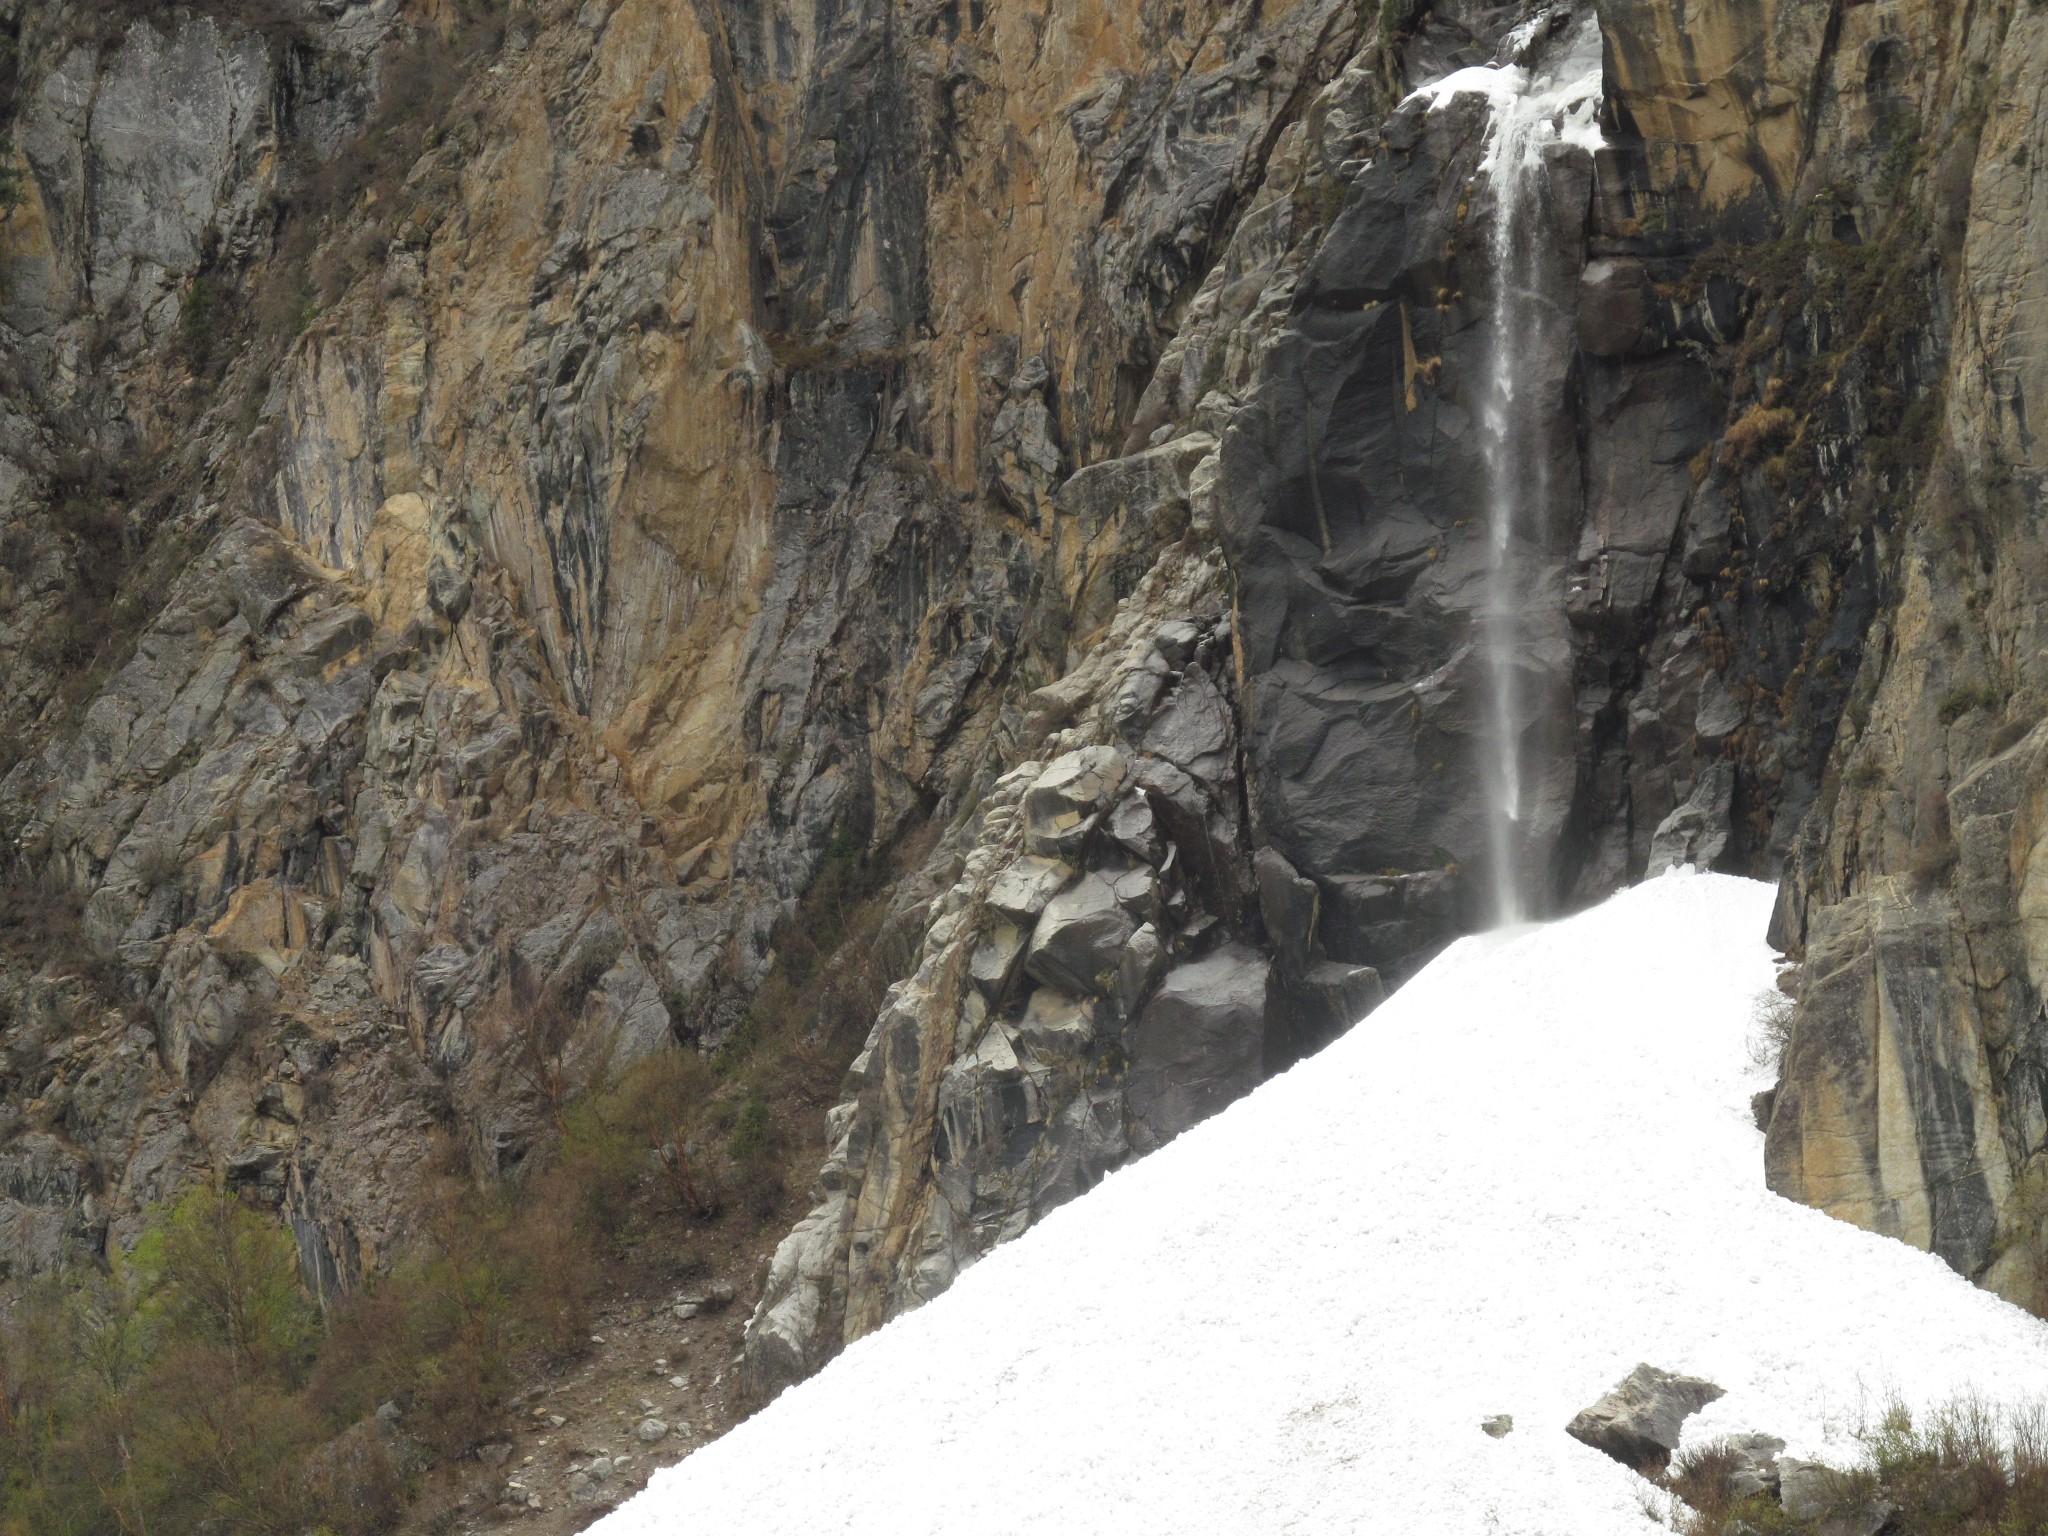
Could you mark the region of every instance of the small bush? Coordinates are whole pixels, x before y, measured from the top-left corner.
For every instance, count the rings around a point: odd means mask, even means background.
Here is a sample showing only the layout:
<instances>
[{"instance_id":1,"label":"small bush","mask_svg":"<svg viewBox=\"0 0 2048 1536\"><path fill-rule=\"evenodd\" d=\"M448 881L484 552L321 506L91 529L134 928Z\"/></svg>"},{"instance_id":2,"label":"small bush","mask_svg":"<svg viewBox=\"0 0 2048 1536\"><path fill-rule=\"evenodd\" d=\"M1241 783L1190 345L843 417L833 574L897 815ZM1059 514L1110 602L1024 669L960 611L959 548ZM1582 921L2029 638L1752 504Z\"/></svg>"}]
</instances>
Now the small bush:
<instances>
[{"instance_id":1,"label":"small bush","mask_svg":"<svg viewBox=\"0 0 2048 1536\"><path fill-rule=\"evenodd\" d=\"M1796 1517L1768 1494L1738 1496L1730 1481L1740 1462L1730 1446L1715 1443L1687 1450L1676 1459L1664 1485L1684 1501L1674 1524L1682 1536L1807 1536L1850 1527L1844 1521L1881 1503L1893 1508L1882 1529L1893 1536L2035 1536L2048 1531L2048 1420L2038 1407L2006 1412L1966 1399L1942 1407L1920 1421L1896 1403L1859 1434L1869 1456L1866 1465L1830 1476L1821 1510Z\"/></svg>"},{"instance_id":2,"label":"small bush","mask_svg":"<svg viewBox=\"0 0 2048 1536\"><path fill-rule=\"evenodd\" d=\"M1752 1023L1747 1045L1751 1065L1776 1079L1781 1076L1797 1007L1795 999L1774 987L1758 992L1752 1006Z\"/></svg>"},{"instance_id":3,"label":"small bush","mask_svg":"<svg viewBox=\"0 0 2048 1536\"><path fill-rule=\"evenodd\" d=\"M180 336L186 360L193 373L203 375L209 371L213 359L219 328L218 301L211 281L203 274L194 278L187 288L181 304Z\"/></svg>"},{"instance_id":4,"label":"small bush","mask_svg":"<svg viewBox=\"0 0 2048 1536\"><path fill-rule=\"evenodd\" d=\"M1722 443L1735 463L1746 463L1792 438L1798 422L1797 414L1787 407L1768 407L1756 404L1749 407L1725 432Z\"/></svg>"},{"instance_id":5,"label":"small bush","mask_svg":"<svg viewBox=\"0 0 2048 1536\"><path fill-rule=\"evenodd\" d=\"M744 1163L758 1158L770 1149L771 1138L768 1105L758 1092L749 1096L740 1112L728 1143L728 1151L735 1161Z\"/></svg>"},{"instance_id":6,"label":"small bush","mask_svg":"<svg viewBox=\"0 0 2048 1536\"><path fill-rule=\"evenodd\" d=\"M571 1110L558 1155L558 1168L596 1228L612 1236L622 1231L632 1213L634 1193L650 1170L658 1170L659 1182L678 1211L693 1217L715 1216L721 1205L718 1181L695 1149L695 1128L717 1085L709 1064L694 1051L663 1050L632 1065L601 1092L588 1095Z\"/></svg>"},{"instance_id":7,"label":"small bush","mask_svg":"<svg viewBox=\"0 0 2048 1536\"><path fill-rule=\"evenodd\" d=\"M1941 724L1945 727L1952 725L1964 716L1977 711L1997 711L2004 701L1995 690L1984 684L1970 684L1951 689L1941 700L1938 713Z\"/></svg>"}]
</instances>

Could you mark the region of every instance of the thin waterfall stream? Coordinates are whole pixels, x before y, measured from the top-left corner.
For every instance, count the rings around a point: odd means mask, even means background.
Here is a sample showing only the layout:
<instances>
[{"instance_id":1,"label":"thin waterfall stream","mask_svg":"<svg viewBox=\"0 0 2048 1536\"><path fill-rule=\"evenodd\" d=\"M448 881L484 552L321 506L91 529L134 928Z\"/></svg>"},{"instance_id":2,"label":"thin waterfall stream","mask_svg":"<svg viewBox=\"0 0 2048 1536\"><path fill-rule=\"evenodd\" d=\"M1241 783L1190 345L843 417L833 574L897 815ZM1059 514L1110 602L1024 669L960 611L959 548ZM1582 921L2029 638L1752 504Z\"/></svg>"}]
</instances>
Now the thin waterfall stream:
<instances>
[{"instance_id":1,"label":"thin waterfall stream","mask_svg":"<svg viewBox=\"0 0 2048 1536\"><path fill-rule=\"evenodd\" d=\"M1478 178L1491 195L1492 220L1488 243L1493 288L1486 370L1478 412L1486 485L1486 579L1479 629L1486 684L1483 780L1492 920L1506 926L1537 915L1524 808L1523 739L1540 695L1524 686L1531 572L1540 567L1540 548L1549 519L1549 461L1546 418L1563 404L1529 385L1547 376L1534 349L1555 344L1543 314L1557 303L1543 292L1540 278L1549 246L1559 238L1548 195L1547 156L1555 145L1590 151L1602 142L1597 121L1602 91L1601 38L1591 15L1573 22L1561 46L1546 46L1545 37L1556 30L1557 13L1546 12L1517 28L1503 47L1504 64L1463 69L1420 91L1435 105L1470 92L1488 97L1489 121Z\"/></svg>"}]
</instances>

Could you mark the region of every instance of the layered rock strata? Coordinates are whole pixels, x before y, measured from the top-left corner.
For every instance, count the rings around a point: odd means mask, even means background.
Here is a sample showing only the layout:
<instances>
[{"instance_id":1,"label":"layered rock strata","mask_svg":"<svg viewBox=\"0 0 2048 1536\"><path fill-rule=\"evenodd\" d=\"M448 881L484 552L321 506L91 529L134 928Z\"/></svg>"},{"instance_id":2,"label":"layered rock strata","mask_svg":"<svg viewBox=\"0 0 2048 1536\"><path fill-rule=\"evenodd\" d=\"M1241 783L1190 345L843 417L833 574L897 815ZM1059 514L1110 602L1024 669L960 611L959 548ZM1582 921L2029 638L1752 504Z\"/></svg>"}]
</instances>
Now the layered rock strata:
<instances>
[{"instance_id":1,"label":"layered rock strata","mask_svg":"<svg viewBox=\"0 0 2048 1536\"><path fill-rule=\"evenodd\" d=\"M2037 917L2039 451L2025 422L2043 271L2039 9L1791 0L1705 19L1658 0L1578 7L1088 4L1052 12L875 1L832 12L635 0L315 5L86 8L34 0L0 18L13 205L0 229L0 817L17 928L0 966L0 1245L16 1275L100 1251L192 1179L229 1179L295 1223L312 1284L345 1287L404 1241L421 1147L453 1134L478 1178L516 1177L549 1139L548 1099L642 1053L727 1040L827 861L937 839L886 897L896 982L834 1110L812 1210L771 1261L747 1356L764 1392L941 1287L983 1251L1344 1028L1447 938L1483 919L1484 341L1498 302L1485 94L1412 91L1461 69L1552 72L1598 27L1603 145L1547 154L1530 377L1549 518L1527 538L1531 886L1553 911L1677 861L1787 877L1779 924L1800 995L1767 1143L1774 1188L1927 1247L2012 1296L2034 1297L2048 1100Z\"/></svg>"}]
</instances>

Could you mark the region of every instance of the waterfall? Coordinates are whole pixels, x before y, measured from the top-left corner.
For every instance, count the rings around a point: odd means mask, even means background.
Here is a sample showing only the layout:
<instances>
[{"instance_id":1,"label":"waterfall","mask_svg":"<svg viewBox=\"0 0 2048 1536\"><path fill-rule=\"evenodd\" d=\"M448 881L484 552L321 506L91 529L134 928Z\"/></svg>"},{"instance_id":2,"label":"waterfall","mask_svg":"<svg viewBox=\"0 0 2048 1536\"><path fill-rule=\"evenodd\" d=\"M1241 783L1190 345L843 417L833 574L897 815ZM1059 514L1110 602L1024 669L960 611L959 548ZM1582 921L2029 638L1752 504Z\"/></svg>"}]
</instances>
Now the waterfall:
<instances>
[{"instance_id":1,"label":"waterfall","mask_svg":"<svg viewBox=\"0 0 2048 1536\"><path fill-rule=\"evenodd\" d=\"M1571 24L1566 43L1542 58L1558 14L1546 11L1515 29L1501 48L1502 64L1463 69L1417 92L1434 107L1458 95L1484 94L1490 117L1477 177L1490 194L1492 221L1488 239L1493 301L1478 415L1486 483L1486 582L1479 631L1486 683L1483 782L1493 920L1503 925L1531 917L1530 852L1526 845L1522 741L1533 705L1521 683L1530 582L1548 521L1549 463L1544 419L1563 404L1528 386L1545 375L1539 349L1558 345L1557 302L1544 294L1541 274L1559 235L1548 196L1547 156L1555 145L1590 151L1601 143L1597 121L1602 85L1600 32L1591 14Z\"/></svg>"}]
</instances>

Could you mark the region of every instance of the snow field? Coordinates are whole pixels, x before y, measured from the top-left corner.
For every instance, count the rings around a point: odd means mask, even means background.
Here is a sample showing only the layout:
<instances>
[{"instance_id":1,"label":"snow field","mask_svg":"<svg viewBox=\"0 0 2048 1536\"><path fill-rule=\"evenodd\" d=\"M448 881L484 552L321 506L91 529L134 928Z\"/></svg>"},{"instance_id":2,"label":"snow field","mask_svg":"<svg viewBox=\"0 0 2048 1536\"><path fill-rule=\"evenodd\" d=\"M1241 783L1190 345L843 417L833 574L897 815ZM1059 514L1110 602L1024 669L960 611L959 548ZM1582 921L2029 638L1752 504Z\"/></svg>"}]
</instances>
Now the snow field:
<instances>
[{"instance_id":1,"label":"snow field","mask_svg":"<svg viewBox=\"0 0 2048 1536\"><path fill-rule=\"evenodd\" d=\"M853 1345L827 1369L672 1469L593 1530L600 1536L687 1536L691 1533L1336 1533L1592 1536L1653 1531L1642 1480L1564 1434L1563 1425L1639 1361L1715 1380L1728 1394L1688 1423L1687 1442L1747 1430L1780 1435L1794 1453L1853 1460L1855 1426L1892 1396L1922 1407L1971 1391L1995 1402L2033 1402L2048 1384L2048 1329L1919 1252L1770 1196L1747 1100L1760 1084L1746 1052L1755 995L1772 984L1768 886L1719 876L1673 873L1556 924L1461 940L1346 1037L990 1255L933 1303ZM1504 1411L1516 1429L1494 1441L1478 1421Z\"/></svg>"}]
</instances>

